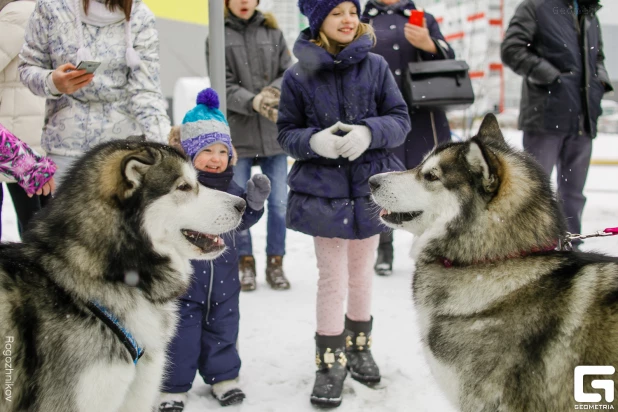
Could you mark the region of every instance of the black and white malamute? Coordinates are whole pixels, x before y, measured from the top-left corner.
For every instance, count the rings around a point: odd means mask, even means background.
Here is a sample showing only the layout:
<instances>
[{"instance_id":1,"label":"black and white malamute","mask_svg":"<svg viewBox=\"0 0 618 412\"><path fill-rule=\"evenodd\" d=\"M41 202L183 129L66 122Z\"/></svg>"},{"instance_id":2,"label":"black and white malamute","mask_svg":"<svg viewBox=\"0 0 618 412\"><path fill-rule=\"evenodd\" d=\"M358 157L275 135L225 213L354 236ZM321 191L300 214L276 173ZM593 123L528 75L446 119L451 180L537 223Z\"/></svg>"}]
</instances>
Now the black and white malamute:
<instances>
[{"instance_id":1,"label":"black and white malamute","mask_svg":"<svg viewBox=\"0 0 618 412\"><path fill-rule=\"evenodd\" d=\"M375 201L382 207L381 218L388 226L409 231L415 235L412 253L416 266L413 281L413 296L419 316L423 342L436 378L460 410L468 412L535 412L570 411L591 406L601 409L615 409L618 405L614 395L618 388L618 319L618 259L598 254L558 251L554 249L565 236L566 226L548 178L533 158L506 145L495 116L488 114L476 136L467 141L442 145L429 154L417 168L406 172L382 174L370 178L370 185Z\"/></svg>"},{"instance_id":2,"label":"black and white malamute","mask_svg":"<svg viewBox=\"0 0 618 412\"><path fill-rule=\"evenodd\" d=\"M3 349L1 412L152 412L158 397L167 344L175 332L176 314L175 300L188 288L191 271L190 259L214 259L226 248L218 234L233 230L239 223L246 204L242 199L200 186L190 162L174 149L158 144L123 141L100 145L87 154L72 168L50 204L35 219L22 244L4 244L0 246L0 337Z\"/></svg>"}]
</instances>

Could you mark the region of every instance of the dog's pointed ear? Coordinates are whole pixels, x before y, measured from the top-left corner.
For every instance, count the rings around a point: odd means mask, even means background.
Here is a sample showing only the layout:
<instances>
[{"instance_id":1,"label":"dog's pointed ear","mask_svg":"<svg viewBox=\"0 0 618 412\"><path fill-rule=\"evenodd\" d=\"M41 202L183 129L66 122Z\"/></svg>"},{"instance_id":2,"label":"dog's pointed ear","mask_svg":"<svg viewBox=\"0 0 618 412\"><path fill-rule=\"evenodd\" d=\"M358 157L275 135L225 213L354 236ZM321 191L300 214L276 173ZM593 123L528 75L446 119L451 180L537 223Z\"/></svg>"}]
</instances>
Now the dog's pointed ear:
<instances>
[{"instance_id":1,"label":"dog's pointed ear","mask_svg":"<svg viewBox=\"0 0 618 412\"><path fill-rule=\"evenodd\" d=\"M469 146L469 150L465 157L470 166L471 170L482 175L482 187L485 193L492 194L496 192L500 184L500 180L498 174L499 162L495 154L476 139L471 139Z\"/></svg>"},{"instance_id":2,"label":"dog's pointed ear","mask_svg":"<svg viewBox=\"0 0 618 412\"><path fill-rule=\"evenodd\" d=\"M168 144L175 149L181 153L181 154L186 155L181 143L181 127L179 126L173 126L170 131L168 138Z\"/></svg>"},{"instance_id":3,"label":"dog's pointed ear","mask_svg":"<svg viewBox=\"0 0 618 412\"><path fill-rule=\"evenodd\" d=\"M144 176L150 167L156 163L158 158L159 153L155 150L149 147L145 147L141 150L127 155L122 159L121 165L121 169L123 180L126 186L125 197L129 197L133 191L141 185Z\"/></svg>"},{"instance_id":4,"label":"dog's pointed ear","mask_svg":"<svg viewBox=\"0 0 618 412\"><path fill-rule=\"evenodd\" d=\"M484 118L476 136L485 141L497 141L502 143L506 143L503 135L501 132L498 121L494 114L488 113Z\"/></svg>"}]
</instances>

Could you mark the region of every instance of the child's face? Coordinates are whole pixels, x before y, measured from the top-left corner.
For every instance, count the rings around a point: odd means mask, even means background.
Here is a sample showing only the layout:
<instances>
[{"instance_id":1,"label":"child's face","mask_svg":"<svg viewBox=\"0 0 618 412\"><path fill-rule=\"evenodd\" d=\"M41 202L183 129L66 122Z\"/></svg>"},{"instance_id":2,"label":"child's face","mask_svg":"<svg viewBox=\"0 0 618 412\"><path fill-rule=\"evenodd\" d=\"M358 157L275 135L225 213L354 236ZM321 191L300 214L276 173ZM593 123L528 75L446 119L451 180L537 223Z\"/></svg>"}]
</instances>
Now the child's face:
<instances>
[{"instance_id":1,"label":"child's face","mask_svg":"<svg viewBox=\"0 0 618 412\"><path fill-rule=\"evenodd\" d=\"M331 11L322 24L321 30L329 40L332 40L341 44L347 44L353 41L360 23L356 6L351 2L345 2L341 3Z\"/></svg>"},{"instance_id":2,"label":"child's face","mask_svg":"<svg viewBox=\"0 0 618 412\"><path fill-rule=\"evenodd\" d=\"M229 0L228 7L229 11L237 17L244 20L249 20L253 15L258 4L258 0Z\"/></svg>"},{"instance_id":3,"label":"child's face","mask_svg":"<svg viewBox=\"0 0 618 412\"><path fill-rule=\"evenodd\" d=\"M229 161L229 151L227 146L221 143L216 143L209 146L197 155L194 160L194 166L199 170L212 173L222 173L227 169Z\"/></svg>"}]
</instances>

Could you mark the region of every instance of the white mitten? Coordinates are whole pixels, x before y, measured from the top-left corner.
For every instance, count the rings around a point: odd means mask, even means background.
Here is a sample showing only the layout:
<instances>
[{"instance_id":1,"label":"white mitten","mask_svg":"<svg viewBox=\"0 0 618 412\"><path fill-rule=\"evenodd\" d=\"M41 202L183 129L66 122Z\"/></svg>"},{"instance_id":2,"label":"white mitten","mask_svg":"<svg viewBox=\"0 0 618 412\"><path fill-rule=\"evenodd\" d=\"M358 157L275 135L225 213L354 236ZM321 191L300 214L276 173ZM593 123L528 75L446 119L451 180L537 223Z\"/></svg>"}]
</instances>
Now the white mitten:
<instances>
[{"instance_id":1,"label":"white mitten","mask_svg":"<svg viewBox=\"0 0 618 412\"><path fill-rule=\"evenodd\" d=\"M343 157L347 158L351 161L355 160L363 154L369 147L371 143L372 137L370 129L366 126L358 125L349 125L342 123L338 123L338 129L348 133L336 141L336 152Z\"/></svg>"},{"instance_id":2,"label":"white mitten","mask_svg":"<svg viewBox=\"0 0 618 412\"><path fill-rule=\"evenodd\" d=\"M334 134L336 132L340 129L341 123L338 122L332 126L312 135L309 142L311 149L320 156L327 158L336 159L339 157L339 153L336 149L336 143L342 138Z\"/></svg>"}]
</instances>

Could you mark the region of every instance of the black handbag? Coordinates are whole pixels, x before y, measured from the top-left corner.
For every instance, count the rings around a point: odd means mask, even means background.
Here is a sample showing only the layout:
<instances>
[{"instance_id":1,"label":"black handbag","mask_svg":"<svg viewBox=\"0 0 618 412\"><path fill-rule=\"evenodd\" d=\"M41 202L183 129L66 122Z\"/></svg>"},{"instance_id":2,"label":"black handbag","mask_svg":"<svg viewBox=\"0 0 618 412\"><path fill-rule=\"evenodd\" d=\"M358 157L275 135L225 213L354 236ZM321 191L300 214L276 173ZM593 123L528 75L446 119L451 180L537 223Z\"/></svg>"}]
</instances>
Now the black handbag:
<instances>
[{"instance_id":1,"label":"black handbag","mask_svg":"<svg viewBox=\"0 0 618 412\"><path fill-rule=\"evenodd\" d=\"M465 61L448 59L409 63L403 81L403 95L410 109L414 107L437 108L444 110L465 109L474 103L475 97L468 71L469 67Z\"/></svg>"}]
</instances>

